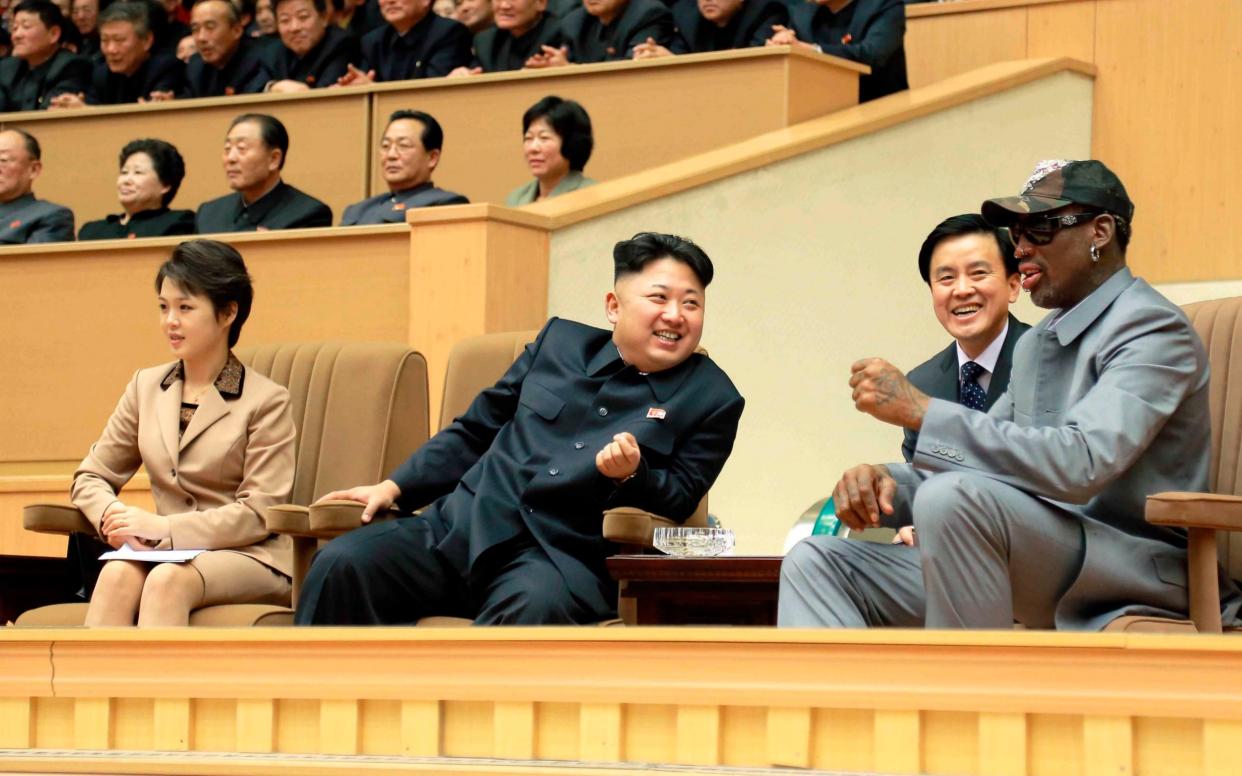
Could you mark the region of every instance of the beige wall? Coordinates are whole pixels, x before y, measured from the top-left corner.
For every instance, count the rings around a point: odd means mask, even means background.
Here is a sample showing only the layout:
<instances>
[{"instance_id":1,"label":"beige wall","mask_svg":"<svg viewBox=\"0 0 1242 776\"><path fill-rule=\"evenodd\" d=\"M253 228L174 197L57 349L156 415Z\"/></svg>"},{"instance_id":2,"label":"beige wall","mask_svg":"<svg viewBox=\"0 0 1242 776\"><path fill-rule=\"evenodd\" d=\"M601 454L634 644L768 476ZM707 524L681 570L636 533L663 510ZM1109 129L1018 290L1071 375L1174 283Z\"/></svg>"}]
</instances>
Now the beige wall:
<instances>
[{"instance_id":1,"label":"beige wall","mask_svg":"<svg viewBox=\"0 0 1242 776\"><path fill-rule=\"evenodd\" d=\"M860 461L887 461L899 456L900 431L854 411L846 382L854 359L881 355L908 370L944 346L949 339L934 319L916 264L917 249L928 229L948 214L975 210L985 197L1014 191L1038 159L1054 156L1084 156L1091 138L1092 82L1086 76L1062 73L989 97L744 174L578 224L553 234L549 270L549 312L603 326L602 300L611 280L610 245L645 228L682 233L700 242L714 259L718 276L710 290L704 343L748 400L734 453L712 493L711 510L736 531L741 553L778 553L787 530L810 502L826 494L842 470ZM1017 315L1033 323L1040 315L1023 299Z\"/></svg>"}]
</instances>

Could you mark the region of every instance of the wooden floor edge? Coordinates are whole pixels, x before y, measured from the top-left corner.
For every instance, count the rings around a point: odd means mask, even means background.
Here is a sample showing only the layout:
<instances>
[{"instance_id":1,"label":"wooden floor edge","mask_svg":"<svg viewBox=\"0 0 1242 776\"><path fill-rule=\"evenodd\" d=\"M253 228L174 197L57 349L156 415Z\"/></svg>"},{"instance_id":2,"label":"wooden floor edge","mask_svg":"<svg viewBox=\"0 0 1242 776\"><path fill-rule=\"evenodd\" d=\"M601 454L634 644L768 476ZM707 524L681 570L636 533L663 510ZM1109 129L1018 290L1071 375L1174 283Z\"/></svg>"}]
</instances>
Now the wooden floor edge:
<instances>
[{"instance_id":1,"label":"wooden floor edge","mask_svg":"<svg viewBox=\"0 0 1242 776\"><path fill-rule=\"evenodd\" d=\"M133 774L171 774L194 776L230 776L242 772L252 776L312 776L341 773L408 773L423 776L471 776L475 774L503 774L511 776L632 776L639 773L712 774L719 776L789 776L789 768L678 765L647 763L614 764L552 760L513 760L489 758L413 757L370 755L323 755L280 753L275 754L172 752L158 754L113 750L0 750L0 773ZM844 771L799 769L797 773L809 776L846 776Z\"/></svg>"}]
</instances>

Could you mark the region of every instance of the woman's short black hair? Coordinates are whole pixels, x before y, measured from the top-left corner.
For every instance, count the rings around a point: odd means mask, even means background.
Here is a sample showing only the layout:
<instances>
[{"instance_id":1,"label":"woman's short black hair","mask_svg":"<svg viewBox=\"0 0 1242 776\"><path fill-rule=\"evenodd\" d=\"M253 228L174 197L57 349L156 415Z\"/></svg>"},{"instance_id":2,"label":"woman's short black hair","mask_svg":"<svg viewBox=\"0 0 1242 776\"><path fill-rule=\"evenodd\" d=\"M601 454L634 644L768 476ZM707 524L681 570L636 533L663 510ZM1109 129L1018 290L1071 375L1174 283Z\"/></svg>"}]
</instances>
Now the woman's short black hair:
<instances>
[{"instance_id":1,"label":"woman's short black hair","mask_svg":"<svg viewBox=\"0 0 1242 776\"><path fill-rule=\"evenodd\" d=\"M119 157L119 166L123 167L128 159L136 153L144 153L151 159L154 170L161 183L170 189L162 196L162 205L167 208L177 193L185 175L184 161L176 147L169 143L158 139L145 138L131 141L124 146Z\"/></svg>"},{"instance_id":2,"label":"woman's short black hair","mask_svg":"<svg viewBox=\"0 0 1242 776\"><path fill-rule=\"evenodd\" d=\"M171 280L187 293L208 297L217 316L227 309L230 303L237 303L237 312L229 330L228 347L233 348L239 339L240 332L250 313L253 300L253 286L242 257L232 246L222 242L206 239L197 239L182 242L174 249L171 257L160 266L154 283L158 294L165 279Z\"/></svg>"},{"instance_id":3,"label":"woman's short black hair","mask_svg":"<svg viewBox=\"0 0 1242 776\"><path fill-rule=\"evenodd\" d=\"M949 238L972 234L982 234L991 235L996 241L1007 276L1018 272L1018 264L1013 243L1006 229L992 226L979 214L972 213L952 216L941 222L928 234L919 251L919 268L924 283L930 283L930 264L932 255L938 244Z\"/></svg>"},{"instance_id":4,"label":"woman's short black hair","mask_svg":"<svg viewBox=\"0 0 1242 776\"><path fill-rule=\"evenodd\" d=\"M563 99L556 96L546 96L530 107L523 116L522 130L524 135L529 129L530 125L539 119L544 119L561 139L561 154L568 160L571 171L582 172L590 157L593 149L593 136L590 118L584 108L576 101Z\"/></svg>"},{"instance_id":5,"label":"woman's short black hair","mask_svg":"<svg viewBox=\"0 0 1242 776\"><path fill-rule=\"evenodd\" d=\"M704 288L710 284L714 275L713 264L705 252L689 239L675 235L650 232L640 232L630 239L618 242L614 247L614 282L625 275L639 273L650 263L661 259L670 258L685 264L693 271Z\"/></svg>"}]
</instances>

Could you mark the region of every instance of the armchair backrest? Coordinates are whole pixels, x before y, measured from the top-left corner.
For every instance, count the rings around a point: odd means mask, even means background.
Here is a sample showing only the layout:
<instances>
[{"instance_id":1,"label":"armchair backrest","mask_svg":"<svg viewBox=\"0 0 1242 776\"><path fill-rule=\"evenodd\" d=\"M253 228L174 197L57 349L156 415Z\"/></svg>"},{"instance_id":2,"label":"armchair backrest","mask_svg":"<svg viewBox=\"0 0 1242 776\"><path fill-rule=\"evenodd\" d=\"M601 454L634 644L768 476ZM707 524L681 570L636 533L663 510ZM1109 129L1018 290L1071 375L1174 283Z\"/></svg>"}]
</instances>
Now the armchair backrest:
<instances>
[{"instance_id":1,"label":"armchair backrest","mask_svg":"<svg viewBox=\"0 0 1242 776\"><path fill-rule=\"evenodd\" d=\"M294 422L298 432L295 480L289 503L304 505L333 490L379 481L429 437L429 410L426 361L422 355L402 344L321 342L262 345L236 348L236 354L243 363L289 389Z\"/></svg>"},{"instance_id":2,"label":"armchair backrest","mask_svg":"<svg viewBox=\"0 0 1242 776\"><path fill-rule=\"evenodd\" d=\"M1212 458L1210 487L1213 492L1232 495L1242 495L1242 296L1190 304L1183 308L1203 342L1208 353L1211 375L1209 399L1212 422ZM1222 563L1234 579L1242 579L1242 535L1235 532L1218 531L1218 549Z\"/></svg>"}]
</instances>

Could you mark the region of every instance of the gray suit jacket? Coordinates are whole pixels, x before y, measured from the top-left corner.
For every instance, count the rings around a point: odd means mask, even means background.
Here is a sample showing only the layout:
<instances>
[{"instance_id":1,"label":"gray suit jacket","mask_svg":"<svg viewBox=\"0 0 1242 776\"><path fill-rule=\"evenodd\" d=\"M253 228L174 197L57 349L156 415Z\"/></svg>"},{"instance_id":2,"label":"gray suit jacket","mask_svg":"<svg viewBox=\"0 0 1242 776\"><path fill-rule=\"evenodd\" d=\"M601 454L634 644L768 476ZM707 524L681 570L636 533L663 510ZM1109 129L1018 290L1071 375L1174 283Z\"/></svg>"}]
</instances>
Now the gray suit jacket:
<instances>
[{"instance_id":1,"label":"gray suit jacket","mask_svg":"<svg viewBox=\"0 0 1242 776\"><path fill-rule=\"evenodd\" d=\"M51 202L39 200L31 193L0 205L0 244L18 244L74 241L74 215L68 208Z\"/></svg>"},{"instance_id":2,"label":"gray suit jacket","mask_svg":"<svg viewBox=\"0 0 1242 776\"><path fill-rule=\"evenodd\" d=\"M593 185L597 182L576 171L570 171L549 194L548 199L557 196ZM539 189L539 183L537 179L532 180L516 189L508 195L505 202L506 206L515 207L530 204L536 201Z\"/></svg>"},{"instance_id":3,"label":"gray suit jacket","mask_svg":"<svg viewBox=\"0 0 1242 776\"><path fill-rule=\"evenodd\" d=\"M463 195L438 188L429 182L398 193L386 192L347 206L342 217L341 226L392 223L405 223L405 211L415 208L462 204L468 204L469 200Z\"/></svg>"},{"instance_id":4,"label":"gray suit jacket","mask_svg":"<svg viewBox=\"0 0 1242 776\"><path fill-rule=\"evenodd\" d=\"M908 520L913 491L921 481L941 471L971 472L993 478L1069 511L1081 519L1085 549L1080 571L1056 606L1057 628L1098 630L1122 614L1184 617L1188 609L1185 538L1183 531L1146 524L1143 516L1146 496L1161 491L1204 491L1208 487L1211 439L1208 400L1208 363L1204 348L1181 310L1124 267L1053 326L1056 310L1017 342L1009 389L986 415L943 400L933 398L923 423L913 463L890 466L899 485L894 523ZM1235 620L1241 600L1234 584L1221 574L1224 622Z\"/></svg>"}]
</instances>

